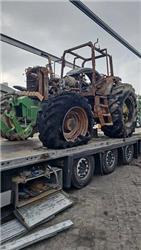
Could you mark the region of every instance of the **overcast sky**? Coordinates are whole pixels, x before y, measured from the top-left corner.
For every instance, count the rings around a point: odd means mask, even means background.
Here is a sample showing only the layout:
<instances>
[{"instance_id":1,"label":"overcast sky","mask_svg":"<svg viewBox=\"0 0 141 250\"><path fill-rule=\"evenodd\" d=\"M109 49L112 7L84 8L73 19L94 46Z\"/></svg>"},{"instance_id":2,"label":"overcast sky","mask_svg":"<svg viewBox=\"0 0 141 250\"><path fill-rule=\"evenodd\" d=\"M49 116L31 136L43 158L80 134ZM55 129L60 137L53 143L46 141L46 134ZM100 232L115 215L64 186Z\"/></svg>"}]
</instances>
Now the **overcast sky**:
<instances>
[{"instance_id":1,"label":"overcast sky","mask_svg":"<svg viewBox=\"0 0 141 250\"><path fill-rule=\"evenodd\" d=\"M120 76L124 82L130 83L134 86L136 93L141 94L141 66L140 59L117 41L91 20L73 5L68 1L22 1L8 1L1 1L2 19L2 24L1 31L3 33L60 57L65 49L69 48L88 41L93 41L94 43L98 37L99 39L100 48L107 48L109 53L113 55L114 69L115 75ZM141 39L141 1L94 1L83 1L86 5L138 50L140 51ZM25 75L23 75L25 68L31 66L42 65L46 65L46 60L30 53L4 43L2 43L2 77L1 81L9 82L10 85L18 84L25 85ZM99 68L100 73L105 73L105 69Z\"/></svg>"}]
</instances>

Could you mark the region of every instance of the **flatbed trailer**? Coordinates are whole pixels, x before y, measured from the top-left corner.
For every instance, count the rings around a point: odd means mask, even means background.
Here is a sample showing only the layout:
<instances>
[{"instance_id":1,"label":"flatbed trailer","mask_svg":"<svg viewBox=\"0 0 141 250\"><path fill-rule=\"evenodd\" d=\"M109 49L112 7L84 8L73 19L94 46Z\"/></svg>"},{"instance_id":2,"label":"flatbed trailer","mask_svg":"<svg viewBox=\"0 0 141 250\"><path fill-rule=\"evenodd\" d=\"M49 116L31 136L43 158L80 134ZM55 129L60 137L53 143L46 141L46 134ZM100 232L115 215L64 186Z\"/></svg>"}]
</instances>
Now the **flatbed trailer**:
<instances>
[{"instance_id":1,"label":"flatbed trailer","mask_svg":"<svg viewBox=\"0 0 141 250\"><path fill-rule=\"evenodd\" d=\"M8 141L4 139L1 139L1 208L1 217L2 221L7 221L14 211L18 211L20 207L25 206L28 211L28 205L33 204L33 207L36 207L36 202L42 202L46 196L51 195L50 190L42 193L32 198L20 201L20 186L26 188L27 183L32 185L34 181L41 181L48 177L48 169L49 171L49 179L46 180L51 183L55 183L55 192L61 190L63 185L64 188L70 188L72 184L75 188L82 188L90 182L94 174L97 173L101 175L113 173L117 165L124 164L129 164L133 158L137 158L141 153L141 133L135 133L132 137L120 139L111 139L100 134L97 138L93 138L88 144L71 148L57 150L44 148L38 138L38 136L35 136L31 139L24 141ZM32 177L23 179L23 173L43 171Z\"/></svg>"},{"instance_id":2,"label":"flatbed trailer","mask_svg":"<svg viewBox=\"0 0 141 250\"><path fill-rule=\"evenodd\" d=\"M90 161L91 165L95 165L95 169L99 170L101 174L107 174L111 172L115 169L115 166L110 166L110 157L113 158L113 157L117 158L115 164L113 165L117 165L120 160L124 163L130 163L133 157L137 158L140 153L141 155L141 133L135 133L132 137L120 139L112 139L101 135L97 138L93 138L88 144L71 148L56 150L48 149L43 147L37 136L31 139L24 141L16 141L11 142L1 138L1 170L2 192L4 192L11 189L11 182L12 176L14 176L24 169L28 169L34 166L45 164L62 168L63 172L63 186L70 189L74 172L74 164L77 169L76 164L82 159L84 162L82 165L86 165L84 160L93 157L93 161ZM77 186L77 184L73 183L75 187L79 186L79 182ZM82 187L88 183L83 182ZM89 165L89 161L88 160L87 165ZM114 156L115 153L116 151L116 156ZM109 152L113 152L113 154ZM79 176L82 180L81 176ZM89 166L86 167L89 168Z\"/></svg>"}]
</instances>

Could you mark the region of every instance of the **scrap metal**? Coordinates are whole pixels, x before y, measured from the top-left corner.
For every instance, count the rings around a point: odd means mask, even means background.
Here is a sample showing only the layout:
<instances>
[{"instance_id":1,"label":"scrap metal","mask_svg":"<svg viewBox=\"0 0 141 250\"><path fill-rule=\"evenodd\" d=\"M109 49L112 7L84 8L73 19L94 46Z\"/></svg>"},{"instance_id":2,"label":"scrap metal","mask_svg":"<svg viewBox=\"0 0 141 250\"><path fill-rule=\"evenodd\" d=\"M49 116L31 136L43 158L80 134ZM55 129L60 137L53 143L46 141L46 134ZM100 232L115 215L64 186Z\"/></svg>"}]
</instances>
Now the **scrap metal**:
<instances>
[{"instance_id":1,"label":"scrap metal","mask_svg":"<svg viewBox=\"0 0 141 250\"><path fill-rule=\"evenodd\" d=\"M69 228L73 225L73 222L71 220L67 220L65 221L64 221L49 227L44 229L42 229L29 235L24 236L19 239L11 241L12 242L4 244L1 246L1 250L19 250L31 245L38 242L42 240L44 240L51 237L56 235L58 233Z\"/></svg>"}]
</instances>

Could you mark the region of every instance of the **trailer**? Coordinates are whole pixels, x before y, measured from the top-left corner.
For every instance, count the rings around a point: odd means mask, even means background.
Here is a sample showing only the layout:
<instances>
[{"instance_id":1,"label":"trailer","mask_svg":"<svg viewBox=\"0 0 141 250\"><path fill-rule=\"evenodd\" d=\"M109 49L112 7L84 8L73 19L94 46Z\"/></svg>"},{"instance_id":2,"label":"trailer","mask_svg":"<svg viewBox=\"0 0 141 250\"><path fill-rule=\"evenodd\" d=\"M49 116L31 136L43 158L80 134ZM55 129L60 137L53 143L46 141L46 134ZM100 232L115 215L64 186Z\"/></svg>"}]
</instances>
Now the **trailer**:
<instances>
[{"instance_id":1,"label":"trailer","mask_svg":"<svg viewBox=\"0 0 141 250\"><path fill-rule=\"evenodd\" d=\"M13 205L13 207L21 206L44 197L44 192L26 201L19 201L19 187L22 182L23 188L28 182L35 180L41 180L46 177L52 178L50 182L56 183L56 181L64 188L70 188L72 185L76 188L82 188L90 182L94 174L98 173L102 175L112 173L119 164L129 164L133 159L138 157L141 153L141 133L135 133L132 137L120 139L111 139L102 135L102 134L97 137L92 139L88 144L71 148L57 150L44 148L38 138L38 136L34 136L34 138L23 141L13 141L11 142L1 138L1 191L2 207Z\"/></svg>"}]
</instances>

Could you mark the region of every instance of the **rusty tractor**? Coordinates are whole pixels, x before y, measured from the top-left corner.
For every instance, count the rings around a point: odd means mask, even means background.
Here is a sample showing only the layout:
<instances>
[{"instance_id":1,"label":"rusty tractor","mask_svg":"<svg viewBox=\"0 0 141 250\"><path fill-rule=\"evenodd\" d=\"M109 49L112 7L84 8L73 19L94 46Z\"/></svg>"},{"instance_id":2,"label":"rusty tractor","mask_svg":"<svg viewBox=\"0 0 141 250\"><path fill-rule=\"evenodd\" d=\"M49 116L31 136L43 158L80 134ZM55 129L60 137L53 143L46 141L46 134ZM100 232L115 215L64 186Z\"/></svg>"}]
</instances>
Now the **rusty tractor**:
<instances>
[{"instance_id":1,"label":"rusty tractor","mask_svg":"<svg viewBox=\"0 0 141 250\"><path fill-rule=\"evenodd\" d=\"M64 148L71 147L87 143L92 136L94 125L100 124L102 130L106 136L114 138L130 137L135 129L136 123L137 111L136 96L133 88L130 84L122 83L121 78L114 76L113 67L112 56L108 54L107 49L101 49L97 47L96 43L89 42L64 51L61 61L61 77L56 77L52 67L50 58L48 58L48 63L46 67L42 67L38 66L26 69L26 77L27 81L26 88L19 86L15 86L16 90L14 94L7 94L2 101L1 128L2 136L10 140L24 140L31 136L36 132L39 132L39 137L44 146L50 148ZM106 68L106 74L101 74L96 70L97 60L104 57ZM66 64L66 57L69 53L73 59L73 69L65 74ZM90 51L90 57L85 57L76 52L83 48L88 48ZM76 65L77 60L81 66ZM90 67L86 67L86 64L91 65Z\"/></svg>"}]
</instances>

